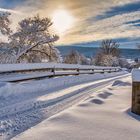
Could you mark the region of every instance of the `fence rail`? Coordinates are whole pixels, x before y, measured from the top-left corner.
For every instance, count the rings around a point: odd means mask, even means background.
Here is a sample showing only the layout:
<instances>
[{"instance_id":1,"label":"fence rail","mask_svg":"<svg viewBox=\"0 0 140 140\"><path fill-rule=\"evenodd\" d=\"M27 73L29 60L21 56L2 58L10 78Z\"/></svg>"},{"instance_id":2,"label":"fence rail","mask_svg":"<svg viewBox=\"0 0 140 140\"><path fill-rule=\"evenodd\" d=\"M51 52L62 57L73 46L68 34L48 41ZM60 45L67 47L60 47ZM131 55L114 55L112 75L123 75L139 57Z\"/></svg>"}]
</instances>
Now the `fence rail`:
<instances>
[{"instance_id":1,"label":"fence rail","mask_svg":"<svg viewBox=\"0 0 140 140\"><path fill-rule=\"evenodd\" d=\"M27 64L0 64L0 81L2 81L15 82L28 80L41 78L59 76L71 75L86 74L102 73L107 72L117 72L121 70L121 68L119 67L104 67L87 65L69 64L50 63L49 63L31 63Z\"/></svg>"}]
</instances>

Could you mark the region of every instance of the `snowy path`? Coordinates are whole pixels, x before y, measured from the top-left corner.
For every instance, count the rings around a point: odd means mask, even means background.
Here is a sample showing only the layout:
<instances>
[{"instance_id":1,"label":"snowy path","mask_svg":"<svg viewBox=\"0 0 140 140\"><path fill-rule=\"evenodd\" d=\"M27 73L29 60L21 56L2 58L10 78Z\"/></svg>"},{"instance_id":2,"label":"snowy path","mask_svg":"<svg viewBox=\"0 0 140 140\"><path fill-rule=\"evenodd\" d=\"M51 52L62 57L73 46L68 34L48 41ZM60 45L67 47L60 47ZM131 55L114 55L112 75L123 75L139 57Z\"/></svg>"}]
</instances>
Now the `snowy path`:
<instances>
[{"instance_id":1,"label":"snowy path","mask_svg":"<svg viewBox=\"0 0 140 140\"><path fill-rule=\"evenodd\" d=\"M126 77L129 75L125 75L119 74L114 77L110 74L108 74L104 76L108 79L101 80L95 81L97 80L93 80L93 82L80 83L75 86L73 84L73 86L61 88L56 92L56 89L54 90L55 92L51 92L48 94L47 90L43 92L40 89L40 92L25 95L27 94L24 93L23 95L21 94L20 93L18 97L18 91L16 94L11 94L7 96L9 97L4 98L4 97L0 99L1 100L0 107L0 139L8 139L24 131L40 122L45 119L71 106L81 100L89 96L94 91L104 87L109 84L113 81L120 78L121 77ZM20 89L19 87L21 86L16 84L14 88L14 85L10 86L10 90L14 90L12 92L16 89L17 90L17 86L19 89L19 94L21 90L23 90L22 88ZM32 88L36 88L35 82L33 82L34 87L30 85ZM23 83L22 86L25 84L28 90L28 88L27 83ZM97 75L100 80L99 76L101 75L101 74ZM56 79L53 80L60 80L60 78ZM79 77L79 81L80 79L82 77ZM95 77L92 79L96 79ZM111 78L108 77L113 77Z\"/></svg>"},{"instance_id":2,"label":"snowy path","mask_svg":"<svg viewBox=\"0 0 140 140\"><path fill-rule=\"evenodd\" d=\"M112 86L108 85L99 91L95 91L92 86L89 91L90 97L86 96L85 100L84 100L73 106L47 119L34 127L15 137L13 140L70 140L140 140L140 116L135 115L130 112L131 100L131 77L129 76L126 78L121 78L115 81Z\"/></svg>"}]
</instances>

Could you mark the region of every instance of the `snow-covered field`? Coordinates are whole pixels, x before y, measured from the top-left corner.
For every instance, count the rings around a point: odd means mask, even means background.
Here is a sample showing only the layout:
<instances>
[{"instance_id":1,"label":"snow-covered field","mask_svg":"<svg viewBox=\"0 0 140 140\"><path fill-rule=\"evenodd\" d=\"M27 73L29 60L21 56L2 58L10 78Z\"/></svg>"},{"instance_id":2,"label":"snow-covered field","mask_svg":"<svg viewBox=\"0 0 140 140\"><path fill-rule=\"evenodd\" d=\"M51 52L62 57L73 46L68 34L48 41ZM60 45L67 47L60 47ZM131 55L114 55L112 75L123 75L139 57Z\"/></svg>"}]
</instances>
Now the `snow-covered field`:
<instances>
[{"instance_id":1,"label":"snow-covered field","mask_svg":"<svg viewBox=\"0 0 140 140\"><path fill-rule=\"evenodd\" d=\"M4 140L9 139L22 132L39 123L44 120L61 111L71 106L85 98L89 97L91 93L102 88L106 86L112 82L122 77L126 77L128 76L127 72L118 72L114 73L96 74L88 75L70 76L64 77L60 77L35 81L31 81L20 83L13 83L1 82L0 85L0 139Z\"/></svg>"},{"instance_id":2,"label":"snow-covered field","mask_svg":"<svg viewBox=\"0 0 140 140\"><path fill-rule=\"evenodd\" d=\"M127 76L127 78L120 78L111 83L112 84L105 87L98 91L96 91L91 86L89 97L87 97L75 105L47 119L34 127L15 137L13 140L140 140L140 116L135 115L130 112L131 102L131 76Z\"/></svg>"}]
</instances>

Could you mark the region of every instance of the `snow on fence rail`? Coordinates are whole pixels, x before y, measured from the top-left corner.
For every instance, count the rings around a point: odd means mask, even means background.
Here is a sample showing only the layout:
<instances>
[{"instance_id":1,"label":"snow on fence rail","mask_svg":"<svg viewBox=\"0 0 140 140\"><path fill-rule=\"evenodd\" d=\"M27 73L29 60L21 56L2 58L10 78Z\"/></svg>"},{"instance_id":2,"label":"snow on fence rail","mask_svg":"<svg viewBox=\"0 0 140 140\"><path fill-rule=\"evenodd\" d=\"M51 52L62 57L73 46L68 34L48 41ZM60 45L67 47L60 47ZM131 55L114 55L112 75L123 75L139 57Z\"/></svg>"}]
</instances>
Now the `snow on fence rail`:
<instances>
[{"instance_id":1,"label":"snow on fence rail","mask_svg":"<svg viewBox=\"0 0 140 140\"><path fill-rule=\"evenodd\" d=\"M0 75L5 74L10 74L15 73L19 74L20 72L20 77L19 75L17 76L14 75L14 77L6 78L6 80L0 78L0 81L4 81L13 82L21 81L34 79L47 77L60 76L69 75L86 74L100 73L109 72L116 72L121 70L121 68L119 67L106 67L96 66L86 65L72 64L48 63L30 63L26 64L0 64ZM36 74L32 72L42 72L37 74ZM28 73L25 74L25 72L30 72L30 74Z\"/></svg>"}]
</instances>

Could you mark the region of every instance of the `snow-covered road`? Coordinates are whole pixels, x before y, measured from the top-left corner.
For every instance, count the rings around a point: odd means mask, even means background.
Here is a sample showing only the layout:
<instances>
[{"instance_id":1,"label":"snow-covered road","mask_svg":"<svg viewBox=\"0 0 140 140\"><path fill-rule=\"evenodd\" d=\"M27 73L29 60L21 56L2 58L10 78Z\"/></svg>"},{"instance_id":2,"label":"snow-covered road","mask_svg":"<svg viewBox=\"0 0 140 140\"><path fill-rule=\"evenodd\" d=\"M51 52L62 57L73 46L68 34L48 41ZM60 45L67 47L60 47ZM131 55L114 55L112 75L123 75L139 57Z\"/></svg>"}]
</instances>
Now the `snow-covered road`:
<instances>
[{"instance_id":1,"label":"snow-covered road","mask_svg":"<svg viewBox=\"0 0 140 140\"><path fill-rule=\"evenodd\" d=\"M77 103L81 100L87 98L94 91L98 90L108 85L113 82L113 81L123 77L127 77L131 74L127 74L123 72L119 72L114 74L109 73L105 74L86 75L78 76L73 76L58 78L36 81L32 81L25 83L15 84L11 84L7 83L3 86L0 89L0 139L9 139L14 136L20 133L37 124L43 120L48 118L53 115Z\"/></svg>"},{"instance_id":2,"label":"snow-covered road","mask_svg":"<svg viewBox=\"0 0 140 140\"><path fill-rule=\"evenodd\" d=\"M11 140L140 140L140 116L134 114L130 112L131 104L131 98L132 94L131 83L131 76L123 78L122 76L119 80L115 80L112 84L100 89L99 91L95 91L92 87L88 93L90 93L90 96L79 102L75 105L45 120L39 124L32 128L26 131Z\"/></svg>"}]
</instances>

